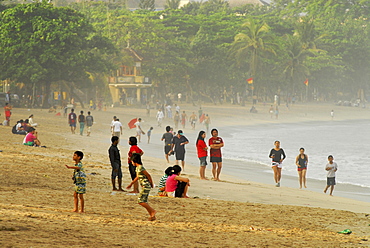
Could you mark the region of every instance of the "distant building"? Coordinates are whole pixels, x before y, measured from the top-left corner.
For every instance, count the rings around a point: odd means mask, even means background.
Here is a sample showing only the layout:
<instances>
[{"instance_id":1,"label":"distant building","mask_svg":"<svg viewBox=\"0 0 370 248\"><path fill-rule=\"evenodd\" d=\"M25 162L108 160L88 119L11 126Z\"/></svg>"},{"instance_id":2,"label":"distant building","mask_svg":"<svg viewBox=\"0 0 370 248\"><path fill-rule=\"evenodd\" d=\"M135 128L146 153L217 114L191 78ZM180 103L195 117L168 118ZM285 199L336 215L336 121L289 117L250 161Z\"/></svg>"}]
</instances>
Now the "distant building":
<instances>
[{"instance_id":1,"label":"distant building","mask_svg":"<svg viewBox=\"0 0 370 248\"><path fill-rule=\"evenodd\" d=\"M269 2L271 1L255 0L229 0L229 5L231 8L236 7L238 7L249 4L258 5L269 5Z\"/></svg>"},{"instance_id":2,"label":"distant building","mask_svg":"<svg viewBox=\"0 0 370 248\"><path fill-rule=\"evenodd\" d=\"M148 77L143 76L141 72L141 66L143 59L137 52L130 48L125 48L124 50L133 60L132 64L121 65L119 69L112 72L112 74L109 78L109 87L113 102L115 104L119 103L124 104L132 104L137 102L141 102L144 104L147 99L148 93L148 89L150 89L152 85Z\"/></svg>"}]
</instances>

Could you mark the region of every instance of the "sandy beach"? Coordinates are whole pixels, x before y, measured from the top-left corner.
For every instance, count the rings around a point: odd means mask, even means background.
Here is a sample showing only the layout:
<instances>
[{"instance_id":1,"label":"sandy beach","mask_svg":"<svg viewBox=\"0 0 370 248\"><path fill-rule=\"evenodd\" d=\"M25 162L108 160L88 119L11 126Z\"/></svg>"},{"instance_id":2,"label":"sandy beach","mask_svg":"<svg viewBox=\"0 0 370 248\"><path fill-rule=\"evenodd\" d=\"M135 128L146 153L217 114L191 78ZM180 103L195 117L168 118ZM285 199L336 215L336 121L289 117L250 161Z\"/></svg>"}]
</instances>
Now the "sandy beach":
<instances>
[{"instance_id":1,"label":"sandy beach","mask_svg":"<svg viewBox=\"0 0 370 248\"><path fill-rule=\"evenodd\" d=\"M133 118L142 116L144 131L153 125L155 134L163 133L165 125L173 125L172 120L165 120L161 129L156 126L155 109L148 118L144 108L123 107L91 112L95 120L91 137L71 134L66 118L40 109L13 109L12 125L18 120L27 118L30 113L34 114L40 141L48 148L27 147L21 144L24 136L11 134L11 127L0 126L1 147L0 204L0 247L144 247L167 247L177 245L191 247L370 247L370 203L337 196L331 197L322 193L290 187L277 188L273 185L238 178L222 173L222 182L199 180L198 174L199 166L186 164L185 176L191 179L190 199L173 199L156 196L157 188L152 189L149 204L157 210L157 220L149 223L145 209L137 204L137 196L111 191L110 175L111 171L107 151L110 145L110 125L113 115L117 116L125 127L120 146L125 186L131 182L126 164L128 147L127 142L128 137L135 134L135 129L129 130L126 123ZM258 104L258 114L249 114L249 107L230 105L203 105L203 111L211 115L211 125L219 128L243 124L252 125L276 122L287 123L297 123L311 121L329 121L331 108L335 110L335 121L365 119L369 116L370 109L341 107L325 104L297 105L280 109L279 120L272 118L268 113L269 105ZM65 169L64 164L72 165L72 155L78 149L85 153L84 163L87 176L87 192L85 196L86 214L72 213L74 186L71 179L72 170ZM145 153L143 157L144 165L157 184L168 164L159 156L155 158L146 154L163 154L163 150L154 149L144 135L141 146ZM181 108L189 114L198 110L197 106L181 104ZM195 138L197 132L187 127L186 133ZM337 234L344 229L350 229L353 233L349 235ZM210 176L210 165L205 173ZM82 109L77 106L76 113Z\"/></svg>"}]
</instances>

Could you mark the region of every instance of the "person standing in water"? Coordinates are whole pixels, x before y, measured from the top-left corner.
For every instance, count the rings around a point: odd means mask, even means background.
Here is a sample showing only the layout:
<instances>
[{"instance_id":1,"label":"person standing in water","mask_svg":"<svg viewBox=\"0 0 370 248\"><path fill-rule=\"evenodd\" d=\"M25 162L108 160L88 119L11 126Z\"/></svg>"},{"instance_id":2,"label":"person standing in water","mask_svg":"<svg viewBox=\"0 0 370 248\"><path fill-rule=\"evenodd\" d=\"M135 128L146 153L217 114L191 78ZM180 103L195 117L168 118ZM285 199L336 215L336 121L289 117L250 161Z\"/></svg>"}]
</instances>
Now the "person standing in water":
<instances>
[{"instance_id":1,"label":"person standing in water","mask_svg":"<svg viewBox=\"0 0 370 248\"><path fill-rule=\"evenodd\" d=\"M280 187L281 174L282 168L282 163L283 161L286 157L284 150L281 148L280 147L280 141L275 141L275 148L271 149L269 156L272 160L272 168L274 172L274 178L276 185L276 187Z\"/></svg>"},{"instance_id":2,"label":"person standing in water","mask_svg":"<svg viewBox=\"0 0 370 248\"><path fill-rule=\"evenodd\" d=\"M306 174L308 161L308 157L305 153L304 154L305 150L304 148L300 148L300 153L296 158L295 164L296 162L299 177L300 189L302 188L302 182L305 189L306 187L307 189L306 182Z\"/></svg>"}]
</instances>

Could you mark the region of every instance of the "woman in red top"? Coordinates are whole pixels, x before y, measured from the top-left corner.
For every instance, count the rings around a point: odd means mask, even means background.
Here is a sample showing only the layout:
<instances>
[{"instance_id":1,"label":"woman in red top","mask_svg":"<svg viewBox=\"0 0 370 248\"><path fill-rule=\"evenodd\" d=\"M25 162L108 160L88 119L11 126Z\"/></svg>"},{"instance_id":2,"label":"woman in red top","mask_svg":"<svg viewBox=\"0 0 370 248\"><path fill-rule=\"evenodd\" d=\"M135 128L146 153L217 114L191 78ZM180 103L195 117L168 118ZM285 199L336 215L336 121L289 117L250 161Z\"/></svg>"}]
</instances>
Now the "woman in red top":
<instances>
[{"instance_id":1,"label":"woman in red top","mask_svg":"<svg viewBox=\"0 0 370 248\"><path fill-rule=\"evenodd\" d=\"M141 157L144 153L137 145L137 138L133 136L129 138L129 142L130 148L128 154L128 159L129 171L132 179L133 181L136 177L137 176L136 171L136 166L134 166L131 160L131 157L136 153L141 155ZM133 183L134 189L129 193L139 193L138 186L138 181L137 181Z\"/></svg>"},{"instance_id":2,"label":"woman in red top","mask_svg":"<svg viewBox=\"0 0 370 248\"><path fill-rule=\"evenodd\" d=\"M204 131L200 131L198 135L198 137L196 143L198 157L200 161L200 179L205 180L207 180L205 176L205 170L207 163L207 150L208 148L204 140L206 136L206 134Z\"/></svg>"}]
</instances>

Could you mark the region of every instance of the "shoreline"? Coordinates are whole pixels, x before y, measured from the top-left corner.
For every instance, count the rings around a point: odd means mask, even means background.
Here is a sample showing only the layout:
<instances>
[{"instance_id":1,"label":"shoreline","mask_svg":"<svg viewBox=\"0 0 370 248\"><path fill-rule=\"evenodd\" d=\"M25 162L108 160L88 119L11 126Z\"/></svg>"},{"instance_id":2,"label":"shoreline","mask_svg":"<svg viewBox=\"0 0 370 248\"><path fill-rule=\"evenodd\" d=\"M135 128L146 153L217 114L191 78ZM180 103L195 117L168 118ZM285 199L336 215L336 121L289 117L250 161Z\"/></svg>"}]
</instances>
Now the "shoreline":
<instances>
[{"instance_id":1,"label":"shoreline","mask_svg":"<svg viewBox=\"0 0 370 248\"><path fill-rule=\"evenodd\" d=\"M320 193L283 186L278 188L271 184L242 179L223 173L221 177L222 182L199 180L198 173L199 168L197 157L188 149L188 162L185 168L185 176L190 178L191 184L189 195L198 199L167 198L154 196L159 188L151 189L149 204L157 210L157 220L148 223L146 210L137 204L137 196L112 191L110 179L111 169L107 151L110 145L109 119L114 115L118 115L124 124L145 110L130 109L123 114L121 109L111 109L106 112L92 112L95 122L90 137L71 134L66 118L40 110L14 109L14 120L24 118L32 113L39 124L37 128L41 142L48 148L27 147L21 144L24 136L10 134L11 127L0 127L0 134L3 138L0 155L1 160L0 189L0 218L3 238L0 242L1 246L84 247L98 246L103 247L123 246L128 247L160 247L184 243L191 247L239 247L248 246L263 247L267 246L280 247L350 247L367 246L370 232L369 203L336 196L332 197ZM66 169L64 164L72 164L72 153L77 150L82 150L85 155L83 162L87 176L86 214L72 213L74 186L71 181L71 171ZM144 165L157 184L165 168L170 165L165 162L160 128L156 128L152 137L153 144L145 144L146 136L139 146L145 151L143 159ZM126 125L120 144L124 188L131 181L127 167L127 138L134 134L135 130L128 130ZM156 122L153 117L145 118L144 131ZM344 229L350 229L354 232L350 235L337 234ZM265 173L266 182L272 182L272 175ZM190 137L196 136L197 132L186 130ZM71 244L71 239L79 240L78 244ZM52 237L48 234L51 229L56 235ZM189 146L195 147L192 137ZM205 175L210 176L210 165ZM143 239L142 233L147 233L147 238ZM221 128L215 119L214 125ZM256 175L251 174L252 179L257 179ZM292 180L298 187L298 181ZM283 174L283 181L287 181ZM112 235L118 239L111 239Z\"/></svg>"}]
</instances>

